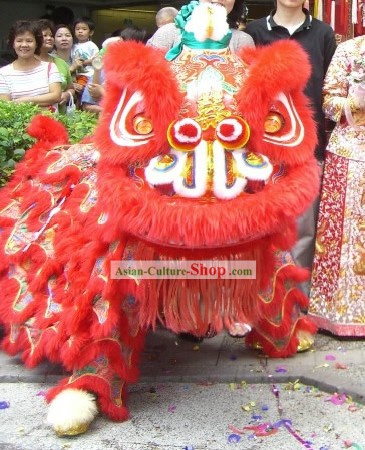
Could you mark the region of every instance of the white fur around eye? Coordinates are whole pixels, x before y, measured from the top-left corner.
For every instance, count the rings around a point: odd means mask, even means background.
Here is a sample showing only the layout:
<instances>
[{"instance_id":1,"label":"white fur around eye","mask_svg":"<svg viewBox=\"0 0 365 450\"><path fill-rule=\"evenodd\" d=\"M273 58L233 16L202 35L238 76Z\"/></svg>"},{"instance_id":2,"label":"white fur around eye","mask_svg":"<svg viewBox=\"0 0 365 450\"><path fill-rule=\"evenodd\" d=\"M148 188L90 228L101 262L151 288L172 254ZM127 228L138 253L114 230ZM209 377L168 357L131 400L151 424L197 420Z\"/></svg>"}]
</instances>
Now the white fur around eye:
<instances>
[{"instance_id":1,"label":"white fur around eye","mask_svg":"<svg viewBox=\"0 0 365 450\"><path fill-rule=\"evenodd\" d=\"M198 123L194 121L195 120L188 118L186 118L176 122L173 127L175 139L180 143L197 143L201 140L202 132L201 128ZM189 125L195 129L196 130L196 134L195 136L191 136L184 134L182 134L182 132L184 125Z\"/></svg>"},{"instance_id":2,"label":"white fur around eye","mask_svg":"<svg viewBox=\"0 0 365 450\"><path fill-rule=\"evenodd\" d=\"M222 141L226 141L228 142L237 140L241 135L243 131L243 127L242 126L236 119L232 118L230 119L226 119L219 123L216 131L217 135ZM222 134L222 127L224 127L224 125L228 125L232 126L232 134L230 135Z\"/></svg>"}]
</instances>

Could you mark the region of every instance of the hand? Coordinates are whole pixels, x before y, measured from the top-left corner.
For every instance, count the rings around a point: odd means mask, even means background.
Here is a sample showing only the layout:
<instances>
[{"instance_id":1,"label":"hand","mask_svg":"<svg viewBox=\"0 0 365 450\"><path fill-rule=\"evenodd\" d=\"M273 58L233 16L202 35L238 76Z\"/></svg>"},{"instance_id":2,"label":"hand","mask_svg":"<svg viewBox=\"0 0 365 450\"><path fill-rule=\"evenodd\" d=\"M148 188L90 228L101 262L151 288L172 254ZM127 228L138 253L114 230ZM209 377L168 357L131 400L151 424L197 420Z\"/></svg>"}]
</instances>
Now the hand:
<instances>
[{"instance_id":1,"label":"hand","mask_svg":"<svg viewBox=\"0 0 365 450\"><path fill-rule=\"evenodd\" d=\"M80 58L75 58L71 66L70 67L70 71L73 72L77 70L82 68L84 60Z\"/></svg>"},{"instance_id":2,"label":"hand","mask_svg":"<svg viewBox=\"0 0 365 450\"><path fill-rule=\"evenodd\" d=\"M350 90L350 94L352 101L354 105L357 109L365 109L365 85L362 83L358 83L354 85L353 85Z\"/></svg>"},{"instance_id":3,"label":"hand","mask_svg":"<svg viewBox=\"0 0 365 450\"><path fill-rule=\"evenodd\" d=\"M90 83L88 87L89 92L93 99L97 101L101 99L103 97L104 93L104 89L102 85L93 83Z\"/></svg>"},{"instance_id":4,"label":"hand","mask_svg":"<svg viewBox=\"0 0 365 450\"><path fill-rule=\"evenodd\" d=\"M84 88L84 86L78 83L74 82L73 85L76 92L77 93L79 94L83 92Z\"/></svg>"},{"instance_id":5,"label":"hand","mask_svg":"<svg viewBox=\"0 0 365 450\"><path fill-rule=\"evenodd\" d=\"M59 105L63 105L68 103L70 98L70 94L71 95L68 91L64 91L63 93L62 91L61 97L61 101L60 99Z\"/></svg>"}]
</instances>

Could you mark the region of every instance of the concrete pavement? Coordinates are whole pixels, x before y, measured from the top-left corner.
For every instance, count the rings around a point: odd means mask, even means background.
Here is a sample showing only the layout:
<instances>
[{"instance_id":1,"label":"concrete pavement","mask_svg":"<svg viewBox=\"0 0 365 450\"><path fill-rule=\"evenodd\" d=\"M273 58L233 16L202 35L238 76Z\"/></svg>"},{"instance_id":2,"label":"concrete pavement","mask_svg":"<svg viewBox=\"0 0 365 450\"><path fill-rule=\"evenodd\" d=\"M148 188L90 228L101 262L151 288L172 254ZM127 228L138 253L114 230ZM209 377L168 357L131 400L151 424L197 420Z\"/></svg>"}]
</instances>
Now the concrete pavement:
<instances>
[{"instance_id":1,"label":"concrete pavement","mask_svg":"<svg viewBox=\"0 0 365 450\"><path fill-rule=\"evenodd\" d=\"M11 358L0 352L0 409L0 450L22 450L35 449L54 450L63 448L101 450L105 448L128 450L196 450L255 449L294 450L308 448L314 450L339 450L343 448L354 448L365 450L365 411L362 405L365 401L365 357L363 340L338 339L325 335L318 335L313 350L282 360L269 360L255 351L245 348L240 339L234 339L227 335L221 335L197 344L181 340L163 329L148 336L141 367L142 374L140 383L131 386L129 405L132 419L119 425L98 416L87 434L73 438L57 438L45 423L46 412L42 392L64 376L62 368L45 363L32 370L25 369L18 358ZM263 423L267 425L263 436L259 436ZM275 425L271 434L266 430Z\"/></svg>"}]
</instances>

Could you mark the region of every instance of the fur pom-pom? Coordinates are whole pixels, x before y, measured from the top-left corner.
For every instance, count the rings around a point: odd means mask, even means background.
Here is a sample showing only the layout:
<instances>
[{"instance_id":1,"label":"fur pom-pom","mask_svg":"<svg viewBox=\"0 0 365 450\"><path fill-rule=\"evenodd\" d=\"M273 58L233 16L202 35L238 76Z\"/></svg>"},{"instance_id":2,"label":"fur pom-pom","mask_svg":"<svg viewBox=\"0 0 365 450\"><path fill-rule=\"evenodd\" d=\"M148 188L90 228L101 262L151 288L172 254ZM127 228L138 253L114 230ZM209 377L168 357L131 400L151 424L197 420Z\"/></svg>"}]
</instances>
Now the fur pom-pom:
<instances>
[{"instance_id":1,"label":"fur pom-pom","mask_svg":"<svg viewBox=\"0 0 365 450\"><path fill-rule=\"evenodd\" d=\"M309 57L306 51L297 42L288 40L283 40L272 43L271 45L254 49L243 49L239 52L239 56L246 62L250 63L250 77L245 84L243 88L247 93L251 92L253 94L252 98L255 99L256 87L262 85L265 89L269 98L274 97L278 92L282 91L284 87L291 90L302 89L308 80L311 72L311 67Z\"/></svg>"},{"instance_id":2,"label":"fur pom-pom","mask_svg":"<svg viewBox=\"0 0 365 450\"><path fill-rule=\"evenodd\" d=\"M310 103L304 92L311 70L308 54L298 43L287 40L283 40L264 47L253 49L243 49L239 54L249 67L248 76L237 95L237 104L243 116L250 126L250 148L257 148L272 161L279 161L288 166L302 164L314 157L314 151L317 141L316 125ZM279 129L268 137L268 134L264 135L265 123L270 113L277 111L277 107L284 115L284 122L287 128ZM297 139L289 144L286 140L290 130ZM289 118L292 113L298 117L298 121L293 121Z\"/></svg>"},{"instance_id":3,"label":"fur pom-pom","mask_svg":"<svg viewBox=\"0 0 365 450\"><path fill-rule=\"evenodd\" d=\"M161 51L138 42L128 41L120 41L109 45L104 57L104 67L106 79L106 92L103 101L103 110L100 116L99 124L95 132L95 143L101 150L101 159L109 159L113 164L129 163L134 160L150 159L155 156L167 146L166 137L166 131L171 122L176 119L182 105L183 97L176 78L169 64ZM127 100L136 93L141 93L141 101L134 106L153 124L153 137L149 139L149 143L134 146L117 144L111 139L110 132L111 123L121 99L125 96ZM124 128L126 119L124 115L120 124L120 117L116 119L116 133L120 133L120 127ZM133 136L136 131L130 132Z\"/></svg>"},{"instance_id":4,"label":"fur pom-pom","mask_svg":"<svg viewBox=\"0 0 365 450\"><path fill-rule=\"evenodd\" d=\"M225 8L221 4L201 3L196 6L191 15L190 20L188 20L186 25L185 30L189 32L193 32L197 41L203 42L209 39L217 41L221 40L228 32L229 28L227 21L227 13Z\"/></svg>"},{"instance_id":5,"label":"fur pom-pom","mask_svg":"<svg viewBox=\"0 0 365 450\"><path fill-rule=\"evenodd\" d=\"M39 114L40 115L35 116L28 127L27 131L31 136L40 141L44 141L54 145L64 144L68 142L68 134L66 128L59 122L50 117Z\"/></svg>"},{"instance_id":6,"label":"fur pom-pom","mask_svg":"<svg viewBox=\"0 0 365 450\"><path fill-rule=\"evenodd\" d=\"M58 394L51 402L48 410L47 423L52 425L57 435L62 436L82 434L86 431L98 412L95 397L91 394L89 392L77 389L65 389Z\"/></svg>"}]
</instances>

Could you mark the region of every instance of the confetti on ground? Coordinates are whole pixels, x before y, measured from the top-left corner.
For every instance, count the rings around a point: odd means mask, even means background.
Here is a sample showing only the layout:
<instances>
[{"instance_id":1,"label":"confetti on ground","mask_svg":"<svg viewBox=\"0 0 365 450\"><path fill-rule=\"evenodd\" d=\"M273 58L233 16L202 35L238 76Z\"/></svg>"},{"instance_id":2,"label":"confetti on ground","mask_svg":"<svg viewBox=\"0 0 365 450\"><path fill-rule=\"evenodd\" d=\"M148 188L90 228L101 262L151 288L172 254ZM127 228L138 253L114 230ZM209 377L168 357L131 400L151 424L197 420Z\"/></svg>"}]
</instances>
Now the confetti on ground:
<instances>
[{"instance_id":1,"label":"confetti on ground","mask_svg":"<svg viewBox=\"0 0 365 450\"><path fill-rule=\"evenodd\" d=\"M361 409L362 407L362 405L353 403L348 406L348 410L351 412L355 412Z\"/></svg>"},{"instance_id":2,"label":"confetti on ground","mask_svg":"<svg viewBox=\"0 0 365 450\"><path fill-rule=\"evenodd\" d=\"M327 368L331 366L327 363L321 365L315 366L313 370L321 368Z\"/></svg>"},{"instance_id":3,"label":"confetti on ground","mask_svg":"<svg viewBox=\"0 0 365 450\"><path fill-rule=\"evenodd\" d=\"M293 382L290 382L285 385L285 390L291 390L298 391L305 386L301 383L300 383L299 379L298 379Z\"/></svg>"},{"instance_id":4,"label":"confetti on ground","mask_svg":"<svg viewBox=\"0 0 365 450\"><path fill-rule=\"evenodd\" d=\"M236 434L242 434L244 433L244 429L240 429L232 425L228 425L229 430Z\"/></svg>"},{"instance_id":5,"label":"confetti on ground","mask_svg":"<svg viewBox=\"0 0 365 450\"><path fill-rule=\"evenodd\" d=\"M237 434L232 434L228 436L228 443L238 443L241 439L241 437Z\"/></svg>"},{"instance_id":6,"label":"confetti on ground","mask_svg":"<svg viewBox=\"0 0 365 450\"><path fill-rule=\"evenodd\" d=\"M6 409L10 407L10 402L6 401L0 401L0 409Z\"/></svg>"},{"instance_id":7,"label":"confetti on ground","mask_svg":"<svg viewBox=\"0 0 365 450\"><path fill-rule=\"evenodd\" d=\"M262 417L263 416L254 414L253 413L252 418L254 421L258 421L262 419Z\"/></svg>"},{"instance_id":8,"label":"confetti on ground","mask_svg":"<svg viewBox=\"0 0 365 450\"><path fill-rule=\"evenodd\" d=\"M242 410L247 412L251 411L255 406L256 408L256 402L250 402L250 403L244 406L241 406Z\"/></svg>"},{"instance_id":9,"label":"confetti on ground","mask_svg":"<svg viewBox=\"0 0 365 450\"><path fill-rule=\"evenodd\" d=\"M348 366L345 364L341 364L343 363L336 362L334 367L337 369L348 369Z\"/></svg>"},{"instance_id":10,"label":"confetti on ground","mask_svg":"<svg viewBox=\"0 0 365 450\"><path fill-rule=\"evenodd\" d=\"M359 450L364 450L363 447L356 443L352 443L351 447L356 449Z\"/></svg>"},{"instance_id":11,"label":"confetti on ground","mask_svg":"<svg viewBox=\"0 0 365 450\"><path fill-rule=\"evenodd\" d=\"M261 424L249 426L244 427L245 430L251 430L253 431L255 436L260 437L262 437L269 436L278 432L278 428L276 428L270 423L264 423L262 424Z\"/></svg>"},{"instance_id":12,"label":"confetti on ground","mask_svg":"<svg viewBox=\"0 0 365 450\"><path fill-rule=\"evenodd\" d=\"M288 419L283 419L272 425L275 427L283 426L291 435L307 449L310 450L314 450L312 446L310 441L307 441L302 438L292 427L292 421Z\"/></svg>"},{"instance_id":13,"label":"confetti on ground","mask_svg":"<svg viewBox=\"0 0 365 450\"><path fill-rule=\"evenodd\" d=\"M278 366L275 368L275 372L280 373L286 373L287 371L287 369L283 366Z\"/></svg>"},{"instance_id":14,"label":"confetti on ground","mask_svg":"<svg viewBox=\"0 0 365 450\"><path fill-rule=\"evenodd\" d=\"M336 393L329 397L327 397L323 400L332 402L335 405L340 405L344 404L347 400L347 396L344 394L340 394Z\"/></svg>"},{"instance_id":15,"label":"confetti on ground","mask_svg":"<svg viewBox=\"0 0 365 450\"><path fill-rule=\"evenodd\" d=\"M332 355L333 354L329 354L325 356L325 360L329 361L333 361L336 360L336 356Z\"/></svg>"}]
</instances>

